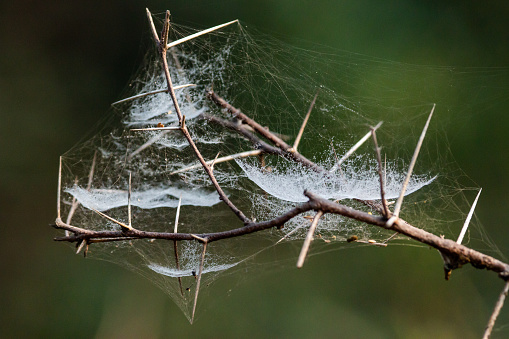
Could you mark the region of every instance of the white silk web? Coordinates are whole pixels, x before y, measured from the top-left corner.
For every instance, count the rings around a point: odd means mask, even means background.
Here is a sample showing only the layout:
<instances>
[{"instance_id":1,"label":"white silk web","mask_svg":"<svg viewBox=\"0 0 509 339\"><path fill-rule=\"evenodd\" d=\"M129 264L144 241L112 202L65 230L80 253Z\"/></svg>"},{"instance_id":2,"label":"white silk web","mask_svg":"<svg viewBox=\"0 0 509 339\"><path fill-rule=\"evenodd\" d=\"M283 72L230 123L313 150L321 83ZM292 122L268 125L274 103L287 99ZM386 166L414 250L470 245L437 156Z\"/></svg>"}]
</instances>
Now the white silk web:
<instances>
[{"instance_id":1,"label":"white silk web","mask_svg":"<svg viewBox=\"0 0 509 339\"><path fill-rule=\"evenodd\" d=\"M329 199L338 199L357 208L372 210L356 200L380 201L380 192L375 154L370 139L339 167L336 162L373 126L383 119L384 123L377 131L384 158L386 191L388 200L397 198L420 130L441 88L433 82L446 77L449 84L458 81L449 69L405 65L341 51L315 51L311 48L295 48L256 32L248 33L237 21L227 26L172 47L167 55L177 98L192 137L206 160L218 159L213 172L229 198L253 220L267 220L308 199L302 194L306 189ZM243 226L223 203L202 168L196 165L197 159L179 130L170 129L179 123L166 88L165 78L155 49L150 49L145 63L129 87L124 100L113 104L113 111L89 139L77 145L62 156L62 215L70 224L92 230L118 230L120 225L103 215L145 231L173 232L178 203L181 202L178 232L199 234L228 230ZM446 157L448 150L440 136L441 128L433 124L414 173L411 179L402 213L407 220L436 234L458 234L469 204ZM196 275L199 269L202 246L194 241L135 240L92 243L88 251L89 256L110 260L142 274L162 288L191 319ZM281 230L268 230L247 236L211 243L207 249L203 269L202 290L219 276L232 274L241 268L245 272L283 258L258 259L257 254L283 243L300 245L311 222L306 214L290 220ZM298 148L299 152L326 169L339 169L323 175L287 159L274 156L255 156L222 162L221 157L252 151L254 146L235 132L204 119L207 114L230 120L231 116L208 99L205 92L211 88L231 104L290 143L295 140L314 95L319 92ZM323 240L322 245L335 247L356 246L345 241L355 234L358 243L383 242L392 234L336 215L328 215L320 220L316 234ZM198 32L190 28L171 24L170 39L177 40ZM477 228L477 237L487 244L482 229ZM312 246L311 251L319 252L323 246ZM419 88L420 97L415 96L414 88ZM132 193L128 195L130 175ZM133 215L128 213L128 201Z\"/></svg>"}]
</instances>

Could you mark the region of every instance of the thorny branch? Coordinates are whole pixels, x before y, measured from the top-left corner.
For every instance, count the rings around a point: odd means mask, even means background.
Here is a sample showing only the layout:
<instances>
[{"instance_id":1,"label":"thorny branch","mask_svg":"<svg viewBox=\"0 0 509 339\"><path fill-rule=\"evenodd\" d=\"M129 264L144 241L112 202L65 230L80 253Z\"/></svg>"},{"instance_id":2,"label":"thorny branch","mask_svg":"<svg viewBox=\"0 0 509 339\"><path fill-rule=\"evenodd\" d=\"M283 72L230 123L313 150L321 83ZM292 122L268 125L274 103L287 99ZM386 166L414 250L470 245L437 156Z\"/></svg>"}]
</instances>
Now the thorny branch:
<instances>
[{"instance_id":1,"label":"thorny branch","mask_svg":"<svg viewBox=\"0 0 509 339\"><path fill-rule=\"evenodd\" d=\"M242 236L272 228L281 228L291 219L305 212L314 210L316 214L310 227L299 261L298 266L302 266L309 246L312 240L314 229L322 216L328 213L341 215L354 220L389 230L408 237L438 250L442 256L447 279L451 271L469 263L476 268L494 271L505 281L509 282L509 265L499 260L463 245L458 242L441 237L409 224L398 216L405 187L403 187L395 212L392 214L385 200L381 158L375 130L380 124L371 130L377 158L382 207L375 202L364 201L364 203L378 205L379 217L345 205L325 199L309 191L303 192L309 200L270 220L255 222L248 219L223 192L213 173L213 165L207 164L194 142L185 124L185 116L181 113L174 90L167 61L169 20L169 12L167 12L160 38L157 33L150 13L147 8L147 15L155 41L158 47L167 81L167 91L171 97L179 120L179 127L214 186L222 201L226 203L243 224L241 227L226 231L202 234L177 233L178 216L173 233L144 231L129 227L122 227L116 231L95 231L71 225L69 217L66 223L61 219L60 208L61 174L58 181L57 216L54 227L66 231L64 236L55 238L54 240L76 243L78 247L88 246L92 243L144 239L162 239L175 241L175 252L177 252L177 241L200 241L203 245L203 249L193 309L193 319L195 310L205 253L208 244L225 239ZM274 133L261 125L212 91L207 92L208 98L242 122L241 124L204 113L203 118L222 127L231 129L250 141L261 154L270 154L286 157L319 172L327 171L297 152L296 147L291 147ZM507 283L491 319L486 333L488 337L495 319L502 306L509 284ZM431 113L412 159L412 168L431 116ZM410 167L406 181L412 172ZM360 141L365 142L366 136Z\"/></svg>"}]
</instances>

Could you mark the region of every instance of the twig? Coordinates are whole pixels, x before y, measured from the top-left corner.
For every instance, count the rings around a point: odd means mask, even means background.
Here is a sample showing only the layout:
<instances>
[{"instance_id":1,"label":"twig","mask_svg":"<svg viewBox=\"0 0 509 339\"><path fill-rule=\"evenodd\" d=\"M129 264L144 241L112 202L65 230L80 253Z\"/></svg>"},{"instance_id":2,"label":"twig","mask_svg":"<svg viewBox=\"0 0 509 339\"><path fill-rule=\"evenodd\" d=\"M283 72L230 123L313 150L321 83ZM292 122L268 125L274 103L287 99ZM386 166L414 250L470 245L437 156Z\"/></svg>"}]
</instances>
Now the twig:
<instances>
[{"instance_id":1,"label":"twig","mask_svg":"<svg viewBox=\"0 0 509 339\"><path fill-rule=\"evenodd\" d=\"M115 102L111 104L113 106L118 104L121 103L136 99L147 96L160 93L168 92L168 89L158 89L160 90L156 90L139 94L134 96L129 97ZM189 87L196 86L196 84L186 84L184 85L179 85L174 87L175 90Z\"/></svg>"},{"instance_id":2,"label":"twig","mask_svg":"<svg viewBox=\"0 0 509 339\"><path fill-rule=\"evenodd\" d=\"M484 339L488 339L490 336L497 318L504 304L505 299L509 292L509 281L506 281L506 282L502 291L498 299L492 314L490 318L484 333L483 338Z\"/></svg>"},{"instance_id":3,"label":"twig","mask_svg":"<svg viewBox=\"0 0 509 339\"><path fill-rule=\"evenodd\" d=\"M297 268L302 268L303 265L309 249L310 244L313 239L314 233L316 229L319 220L324 213L320 210L316 214L309 228L298 258L297 264Z\"/></svg>"},{"instance_id":4,"label":"twig","mask_svg":"<svg viewBox=\"0 0 509 339\"><path fill-rule=\"evenodd\" d=\"M340 168L341 164L353 154L364 142L368 140L372 133L371 130L375 130L379 128L382 124L384 122L380 122L374 127L355 144L330 170L330 172L334 172L339 168Z\"/></svg>"},{"instance_id":5,"label":"twig","mask_svg":"<svg viewBox=\"0 0 509 339\"><path fill-rule=\"evenodd\" d=\"M465 235L472 217L478 201L480 195L482 191L482 188L481 188L478 193L474 201L468 214L466 219L459 236L456 242L459 244L461 244Z\"/></svg>"},{"instance_id":6,"label":"twig","mask_svg":"<svg viewBox=\"0 0 509 339\"><path fill-rule=\"evenodd\" d=\"M319 93L319 91L318 90L313 99L306 115L300 129L296 138L293 145L293 151L296 152L302 136L306 125L309 119L311 113L314 106Z\"/></svg>"},{"instance_id":7,"label":"twig","mask_svg":"<svg viewBox=\"0 0 509 339\"><path fill-rule=\"evenodd\" d=\"M218 125L228 128L236 132L245 138L253 144L255 148L261 150L265 153L284 156L287 153L279 148L277 148L272 146L267 143L254 134L253 134L251 130L245 127L249 127L246 125L236 123L205 113L202 116L207 120Z\"/></svg>"},{"instance_id":8,"label":"twig","mask_svg":"<svg viewBox=\"0 0 509 339\"><path fill-rule=\"evenodd\" d=\"M391 226L392 224L399 216L400 211L406 190L408 184L421 147L424 139L432 116L435 108L435 104L434 104L422 132L415 149L413 156L411 160L405 180L404 180L400 194L396 203L392 217L387 221L387 225Z\"/></svg>"},{"instance_id":9,"label":"twig","mask_svg":"<svg viewBox=\"0 0 509 339\"><path fill-rule=\"evenodd\" d=\"M318 172L322 172L325 170L297 152L292 152L292 148L288 144L255 121L230 104L220 97L214 92L210 90L207 95L209 99L216 103L219 106L228 110L232 115L241 120L252 128L258 133L273 143L276 147L281 149L284 153L287 156Z\"/></svg>"},{"instance_id":10,"label":"twig","mask_svg":"<svg viewBox=\"0 0 509 339\"><path fill-rule=\"evenodd\" d=\"M201 257L199 271L197 280L195 296L193 305L193 309L191 319L191 324L193 323L194 319L197 302L200 287L201 279L203 271L205 257L207 245L207 242L205 238L203 244L203 249Z\"/></svg>"}]
</instances>

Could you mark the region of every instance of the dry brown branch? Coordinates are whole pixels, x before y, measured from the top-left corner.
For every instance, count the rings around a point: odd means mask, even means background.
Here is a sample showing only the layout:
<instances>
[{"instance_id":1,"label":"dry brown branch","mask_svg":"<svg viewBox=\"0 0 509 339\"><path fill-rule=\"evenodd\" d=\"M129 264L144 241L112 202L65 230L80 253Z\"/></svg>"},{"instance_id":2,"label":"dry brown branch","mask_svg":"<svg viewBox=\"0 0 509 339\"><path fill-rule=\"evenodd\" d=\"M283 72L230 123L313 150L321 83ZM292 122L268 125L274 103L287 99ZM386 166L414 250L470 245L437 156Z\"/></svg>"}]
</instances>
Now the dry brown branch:
<instances>
[{"instance_id":1,"label":"dry brown branch","mask_svg":"<svg viewBox=\"0 0 509 339\"><path fill-rule=\"evenodd\" d=\"M194 319L207 248L208 244L225 239L237 237L274 228L284 227L285 223L305 212L316 211L298 260L298 268L303 264L316 228L321 217L328 213L335 214L363 223L395 232L438 250L444 259L444 269L446 273L469 263L475 268L495 271L501 279L507 281L488 325L485 336L489 336L496 318L502 306L509 289L509 265L497 259L463 245L460 240L466 231L465 226L457 242L431 233L411 225L399 217L399 213L403 199L406 184L409 179L434 109L432 109L416 148L393 217L385 201L384 182L381 157L375 131L380 125L375 127L355 145L352 149L372 136L374 140L380 180L381 207L376 208L382 214L377 216L321 197L308 191L304 192L309 201L297 205L284 213L270 220L256 222L248 219L225 195L213 174L213 165L220 159L216 158L212 163L206 162L194 142L185 124L185 117L181 112L174 92L167 61L169 18L167 11L161 35L158 36L150 13L147 8L147 14L153 35L160 53L168 87L167 91L171 96L179 122L178 128L184 135L201 165L207 173L221 199L243 223L242 227L225 231L200 234L190 233L178 233L178 223L181 200L179 202L173 232L160 232L144 231L133 228L131 224L131 177L129 177L128 212L128 226L99 211L95 212L121 226L118 230L96 231L71 225L71 218L66 223L61 220L61 190L62 161L60 157L57 203L57 216L54 227L66 231L65 236L53 240L77 243L78 251L94 243L120 241L134 241L138 239L160 239L173 241L177 268L179 269L178 249L177 245L178 241L200 241L203 245L191 319ZM208 97L251 128L259 137L242 125L204 113L204 118L222 127L232 129L254 144L261 154L273 154L285 157L320 172L325 170L296 151L302 133L299 134L293 149L274 133L270 131L210 90ZM273 146L262 140L261 137L271 142ZM376 202L363 202L375 206ZM374 242L381 247L387 244ZM90 177L92 177L94 165L92 166ZM341 160L337 162L338 168Z\"/></svg>"},{"instance_id":2,"label":"dry brown branch","mask_svg":"<svg viewBox=\"0 0 509 339\"><path fill-rule=\"evenodd\" d=\"M243 227L221 232L201 234L172 233L143 231L135 229L120 231L93 231L65 224L58 219L54 227L72 232L73 235L55 238L56 241L74 242L86 239L100 239L124 237L129 237L133 239L161 239L182 241L183 240L198 240L210 243L224 239L242 236L276 227L283 227L286 222L304 212L312 210L341 215L361 222L397 232L410 238L439 250L441 254L452 259L446 268L451 269L456 269L468 263L477 268L491 270L499 274L501 278L505 280L509 279L509 265L499 260L469 248L454 241L437 236L422 229L412 226L399 217L391 226L387 226L387 219L382 216L376 216L320 197L306 190L305 195L309 198L308 202L300 204L281 215L273 219L266 221L248 223Z\"/></svg>"},{"instance_id":3,"label":"dry brown branch","mask_svg":"<svg viewBox=\"0 0 509 339\"><path fill-rule=\"evenodd\" d=\"M171 97L179 122L181 130L195 154L205 170L219 195L221 200L225 202L238 218L244 223L250 222L249 218L246 217L243 212L239 209L231 202L222 189L216 179L212 171L204 159L193 140L185 124L185 116L182 115L174 90L169 69L167 58L167 54L168 46L167 47L168 32L170 23L169 19L170 15L169 11L167 11L161 35L161 39L158 38L154 24L149 10L147 8L147 13L155 41L158 46L168 87L168 91Z\"/></svg>"},{"instance_id":4,"label":"dry brown branch","mask_svg":"<svg viewBox=\"0 0 509 339\"><path fill-rule=\"evenodd\" d=\"M238 109L234 107L220 97L214 92L211 89L208 93L208 97L219 106L227 110L235 117L239 119L248 125L265 138L272 142L274 146L281 149L287 157L291 158L314 170L320 172L324 171L324 169L300 154L292 149L288 144L280 138L243 113Z\"/></svg>"}]
</instances>

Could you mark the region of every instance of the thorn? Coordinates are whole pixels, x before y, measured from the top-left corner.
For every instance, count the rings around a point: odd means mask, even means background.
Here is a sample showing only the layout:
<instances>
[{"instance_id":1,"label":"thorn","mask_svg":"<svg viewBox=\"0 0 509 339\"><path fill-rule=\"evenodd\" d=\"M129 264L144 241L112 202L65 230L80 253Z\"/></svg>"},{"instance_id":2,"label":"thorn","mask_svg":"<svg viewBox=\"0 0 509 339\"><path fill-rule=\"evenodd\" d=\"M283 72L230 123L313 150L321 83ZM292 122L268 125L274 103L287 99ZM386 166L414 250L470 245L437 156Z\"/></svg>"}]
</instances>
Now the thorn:
<instances>
[{"instance_id":1,"label":"thorn","mask_svg":"<svg viewBox=\"0 0 509 339\"><path fill-rule=\"evenodd\" d=\"M291 235L303 227L305 223L304 223L299 226L295 228L291 231L289 232L279 240L276 242L276 246L278 244L289 237ZM306 223L307 225L307 222Z\"/></svg>"},{"instance_id":2,"label":"thorn","mask_svg":"<svg viewBox=\"0 0 509 339\"><path fill-rule=\"evenodd\" d=\"M213 173L214 166L217 160L219 155L221 152L219 151L216 156L215 158L210 165L210 169Z\"/></svg>"},{"instance_id":3,"label":"thorn","mask_svg":"<svg viewBox=\"0 0 509 339\"><path fill-rule=\"evenodd\" d=\"M190 234L190 236L203 243L207 243L208 241L208 239L207 238L203 238L195 234Z\"/></svg>"},{"instance_id":4,"label":"thorn","mask_svg":"<svg viewBox=\"0 0 509 339\"><path fill-rule=\"evenodd\" d=\"M155 94L161 93L168 92L168 89L159 89L161 90L156 90L139 94L120 100L115 102L111 104L112 106L125 102L143 97ZM188 87L196 86L196 84L184 84L186 85L182 85L176 86L175 85L174 90L180 89Z\"/></svg>"},{"instance_id":5,"label":"thorn","mask_svg":"<svg viewBox=\"0 0 509 339\"><path fill-rule=\"evenodd\" d=\"M95 212L105 218L115 223L128 230L132 230L132 227L129 226L107 215L95 209L91 208L91 210Z\"/></svg>"},{"instance_id":6,"label":"thorn","mask_svg":"<svg viewBox=\"0 0 509 339\"><path fill-rule=\"evenodd\" d=\"M178 232L178 225L180 210L182 198L182 195L180 195L179 202L177 208L175 220L174 230L174 234ZM174 244L174 250L177 270L180 270L179 256L178 253L178 242L174 240L173 242ZM182 280L180 276L179 275L178 279L181 295L184 296L182 285Z\"/></svg>"},{"instance_id":7,"label":"thorn","mask_svg":"<svg viewBox=\"0 0 509 339\"><path fill-rule=\"evenodd\" d=\"M61 219L61 185L62 167L62 156L60 156L59 159L59 169L58 182L57 201L57 218L60 219Z\"/></svg>"},{"instance_id":8,"label":"thorn","mask_svg":"<svg viewBox=\"0 0 509 339\"><path fill-rule=\"evenodd\" d=\"M332 172L336 171L345 160L349 157L367 140L368 140L371 135L373 130L375 131L381 126L383 122L380 122L374 127L362 138L343 156L330 170L330 172Z\"/></svg>"},{"instance_id":9,"label":"thorn","mask_svg":"<svg viewBox=\"0 0 509 339\"><path fill-rule=\"evenodd\" d=\"M76 254L79 254L86 243L86 241L85 240L81 240L79 243L78 248L77 246Z\"/></svg>"},{"instance_id":10,"label":"thorn","mask_svg":"<svg viewBox=\"0 0 509 339\"><path fill-rule=\"evenodd\" d=\"M296 138L294 142L294 144L292 148L292 153L297 151L297 149L304 131L306 125L310 116L312 110L315 104L317 97L319 93L319 89L313 99L306 115L300 129Z\"/></svg>"},{"instance_id":11,"label":"thorn","mask_svg":"<svg viewBox=\"0 0 509 339\"><path fill-rule=\"evenodd\" d=\"M315 216L309 228L305 239L297 262L297 268L302 268L305 259L310 246L311 241L313 240L313 236L320 218L324 213L322 211L318 211Z\"/></svg>"},{"instance_id":12,"label":"thorn","mask_svg":"<svg viewBox=\"0 0 509 339\"><path fill-rule=\"evenodd\" d=\"M207 243L206 240L203 244L203 250L202 252L200 264L198 276L196 286L195 299L194 299L192 315L191 320L191 324L193 323L195 314L198 296L200 287L201 279L203 271L205 255L206 253Z\"/></svg>"},{"instance_id":13,"label":"thorn","mask_svg":"<svg viewBox=\"0 0 509 339\"><path fill-rule=\"evenodd\" d=\"M174 228L174 233L177 233L178 227L179 217L181 205L182 199L182 193L179 198L179 200L177 208L175 221Z\"/></svg>"},{"instance_id":14,"label":"thorn","mask_svg":"<svg viewBox=\"0 0 509 339\"><path fill-rule=\"evenodd\" d=\"M215 157L217 158L215 160L211 160L206 162L207 165L215 164L219 163L233 160L237 158L244 158L246 157L259 155L263 153L261 150L254 150L252 151L248 151L235 154L219 158ZM203 167L201 163L194 165L174 171L169 174L171 175L176 174L184 172Z\"/></svg>"},{"instance_id":15,"label":"thorn","mask_svg":"<svg viewBox=\"0 0 509 339\"><path fill-rule=\"evenodd\" d=\"M380 187L380 191L382 206L382 212L383 216L387 218L388 217L390 216L390 212L388 208L386 199L385 198L385 191L384 170L382 167L381 155L377 140L376 131L372 128L371 133L375 148L377 161L378 165L378 170Z\"/></svg>"},{"instance_id":16,"label":"thorn","mask_svg":"<svg viewBox=\"0 0 509 339\"><path fill-rule=\"evenodd\" d=\"M160 127L144 128L134 129L130 129L130 131L157 131L174 130L179 130L182 128L179 126L170 126L168 127Z\"/></svg>"},{"instance_id":17,"label":"thorn","mask_svg":"<svg viewBox=\"0 0 509 339\"><path fill-rule=\"evenodd\" d=\"M389 221L395 217L397 218L399 215L404 196L415 164L429 125L431 119L436 105L434 104L422 132L417 144L405 179L398 199L395 206L393 216L389 220L387 224L389 226L392 226L392 223L389 225Z\"/></svg>"},{"instance_id":18,"label":"thorn","mask_svg":"<svg viewBox=\"0 0 509 339\"><path fill-rule=\"evenodd\" d=\"M456 242L459 244L461 244L468 228L479 198L482 191L482 187L478 193L474 201L468 214L466 219L459 236Z\"/></svg>"},{"instance_id":19,"label":"thorn","mask_svg":"<svg viewBox=\"0 0 509 339\"><path fill-rule=\"evenodd\" d=\"M130 171L129 173L128 198L128 225L131 230L132 228L132 221L131 204L131 196L132 188L131 183L132 175Z\"/></svg>"},{"instance_id":20,"label":"thorn","mask_svg":"<svg viewBox=\"0 0 509 339\"><path fill-rule=\"evenodd\" d=\"M153 21L151 13L148 8L146 8L146 12L150 27L155 41L158 46L160 42L160 41Z\"/></svg>"},{"instance_id":21,"label":"thorn","mask_svg":"<svg viewBox=\"0 0 509 339\"><path fill-rule=\"evenodd\" d=\"M238 20L234 20L229 22L206 29L196 33L174 41L166 45L167 49L172 47L200 36L206 34L224 27L237 22L238 24Z\"/></svg>"}]
</instances>

